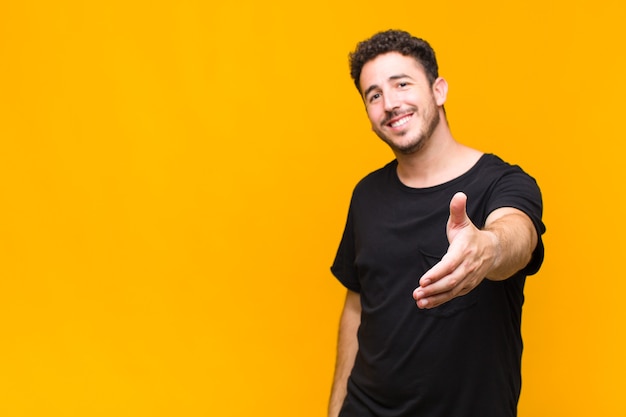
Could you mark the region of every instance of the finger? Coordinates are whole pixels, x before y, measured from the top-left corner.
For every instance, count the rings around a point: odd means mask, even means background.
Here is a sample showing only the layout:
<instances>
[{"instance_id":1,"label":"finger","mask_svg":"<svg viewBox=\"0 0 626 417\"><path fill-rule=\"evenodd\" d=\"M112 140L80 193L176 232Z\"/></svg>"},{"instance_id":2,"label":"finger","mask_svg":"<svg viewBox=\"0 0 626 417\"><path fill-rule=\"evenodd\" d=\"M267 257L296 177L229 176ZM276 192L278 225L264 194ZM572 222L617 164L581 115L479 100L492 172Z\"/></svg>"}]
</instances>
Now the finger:
<instances>
[{"instance_id":1,"label":"finger","mask_svg":"<svg viewBox=\"0 0 626 417\"><path fill-rule=\"evenodd\" d=\"M455 298L468 294L471 291L468 289L464 289L464 290L456 294L452 292L448 292L442 293L427 297L416 298L416 305L420 308L433 308L445 303Z\"/></svg>"},{"instance_id":2,"label":"finger","mask_svg":"<svg viewBox=\"0 0 626 417\"><path fill-rule=\"evenodd\" d=\"M470 281L466 283L461 274L456 271L454 275L449 276L426 288L419 287L413 291L413 296L419 308L431 308L444 303L452 299L466 294L472 289Z\"/></svg>"},{"instance_id":3,"label":"finger","mask_svg":"<svg viewBox=\"0 0 626 417\"><path fill-rule=\"evenodd\" d=\"M439 280L428 285L420 285L414 292L420 297L427 297L448 292L452 292L454 296L462 290L466 276L466 272L460 268L453 271Z\"/></svg>"},{"instance_id":4,"label":"finger","mask_svg":"<svg viewBox=\"0 0 626 417\"><path fill-rule=\"evenodd\" d=\"M419 280L420 286L425 287L430 285L433 283L438 281L452 273L460 267L464 260L461 252L454 247L451 246L448 252L443 256L441 260L425 273L422 276Z\"/></svg>"},{"instance_id":5,"label":"finger","mask_svg":"<svg viewBox=\"0 0 626 417\"><path fill-rule=\"evenodd\" d=\"M466 209L467 201L467 196L461 192L457 192L452 198L450 204L450 215L448 223L448 229L454 229L463 227L470 223L470 219L467 215Z\"/></svg>"},{"instance_id":6,"label":"finger","mask_svg":"<svg viewBox=\"0 0 626 417\"><path fill-rule=\"evenodd\" d=\"M449 301L455 297L451 292L445 292L447 293L442 293L434 295L427 297L422 297L416 298L416 305L420 308L433 308L438 306L448 301Z\"/></svg>"},{"instance_id":7,"label":"finger","mask_svg":"<svg viewBox=\"0 0 626 417\"><path fill-rule=\"evenodd\" d=\"M453 271L456 265L450 265L446 263L439 262L423 275L419 280L419 285L422 287L426 287L432 285L442 279Z\"/></svg>"}]
</instances>

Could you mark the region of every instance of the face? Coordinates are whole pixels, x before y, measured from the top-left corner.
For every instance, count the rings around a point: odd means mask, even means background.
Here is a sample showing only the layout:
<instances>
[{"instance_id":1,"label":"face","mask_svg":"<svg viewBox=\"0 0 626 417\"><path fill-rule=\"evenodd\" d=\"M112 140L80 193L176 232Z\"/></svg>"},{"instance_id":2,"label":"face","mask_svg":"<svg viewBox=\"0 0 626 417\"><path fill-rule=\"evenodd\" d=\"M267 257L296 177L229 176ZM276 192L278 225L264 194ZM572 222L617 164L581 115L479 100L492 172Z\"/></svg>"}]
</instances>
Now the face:
<instances>
[{"instance_id":1,"label":"face","mask_svg":"<svg viewBox=\"0 0 626 417\"><path fill-rule=\"evenodd\" d=\"M410 154L417 152L427 143L440 122L439 106L443 105L447 87L444 80L440 78L431 86L421 66L414 58L391 52L377 57L364 65L360 77L360 84L368 116L375 133L397 153Z\"/></svg>"}]
</instances>

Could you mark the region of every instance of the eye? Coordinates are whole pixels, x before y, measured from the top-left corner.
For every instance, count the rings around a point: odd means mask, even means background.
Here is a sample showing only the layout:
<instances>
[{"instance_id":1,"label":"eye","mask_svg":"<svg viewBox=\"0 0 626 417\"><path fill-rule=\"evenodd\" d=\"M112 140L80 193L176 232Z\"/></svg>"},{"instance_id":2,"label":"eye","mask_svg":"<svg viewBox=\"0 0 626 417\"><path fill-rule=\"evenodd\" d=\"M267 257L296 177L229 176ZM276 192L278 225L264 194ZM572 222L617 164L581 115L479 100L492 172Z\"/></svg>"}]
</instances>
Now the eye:
<instances>
[{"instance_id":1,"label":"eye","mask_svg":"<svg viewBox=\"0 0 626 417\"><path fill-rule=\"evenodd\" d=\"M398 85L401 88L407 87L408 85L408 83L406 82L399 82Z\"/></svg>"},{"instance_id":2,"label":"eye","mask_svg":"<svg viewBox=\"0 0 626 417\"><path fill-rule=\"evenodd\" d=\"M379 93L374 93L370 95L369 102L371 102L375 101L381 97L381 94Z\"/></svg>"}]
</instances>

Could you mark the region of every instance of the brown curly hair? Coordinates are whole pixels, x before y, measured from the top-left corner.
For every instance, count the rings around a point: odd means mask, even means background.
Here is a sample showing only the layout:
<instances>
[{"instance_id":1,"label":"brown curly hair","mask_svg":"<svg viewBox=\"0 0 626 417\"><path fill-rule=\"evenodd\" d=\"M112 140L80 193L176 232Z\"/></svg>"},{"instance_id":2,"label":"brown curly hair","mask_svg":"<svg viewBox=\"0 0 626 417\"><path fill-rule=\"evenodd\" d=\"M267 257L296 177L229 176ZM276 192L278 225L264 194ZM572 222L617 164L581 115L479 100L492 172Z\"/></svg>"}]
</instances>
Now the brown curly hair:
<instances>
[{"instance_id":1,"label":"brown curly hair","mask_svg":"<svg viewBox=\"0 0 626 417\"><path fill-rule=\"evenodd\" d=\"M422 66L431 85L438 77L438 65L436 59L435 53L429 43L422 39L413 36L408 32L400 30L388 30L377 33L370 38L358 43L355 50L349 54L350 73L352 78L359 93L362 93L359 83L361 72L363 67L366 63L380 55L391 52L397 52L403 55L415 58Z\"/></svg>"}]
</instances>

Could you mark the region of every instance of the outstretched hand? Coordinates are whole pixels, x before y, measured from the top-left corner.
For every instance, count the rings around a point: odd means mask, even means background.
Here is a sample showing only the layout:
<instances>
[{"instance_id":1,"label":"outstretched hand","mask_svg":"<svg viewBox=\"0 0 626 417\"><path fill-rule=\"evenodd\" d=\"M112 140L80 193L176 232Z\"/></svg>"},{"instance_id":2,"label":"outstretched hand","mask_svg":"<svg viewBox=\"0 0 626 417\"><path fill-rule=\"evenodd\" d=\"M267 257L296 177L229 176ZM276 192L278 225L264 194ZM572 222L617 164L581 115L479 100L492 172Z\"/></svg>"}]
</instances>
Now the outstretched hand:
<instances>
[{"instance_id":1,"label":"outstretched hand","mask_svg":"<svg viewBox=\"0 0 626 417\"><path fill-rule=\"evenodd\" d=\"M454 298L468 293L481 283L495 262L497 243L497 237L491 232L479 230L470 220L466 212L467 197L464 193L458 192L452 198L450 204L450 214L446 229L447 237L450 245L447 252L440 261L422 276L419 281L419 287L414 290L413 296L419 308L432 308L442 304Z\"/></svg>"}]
</instances>

